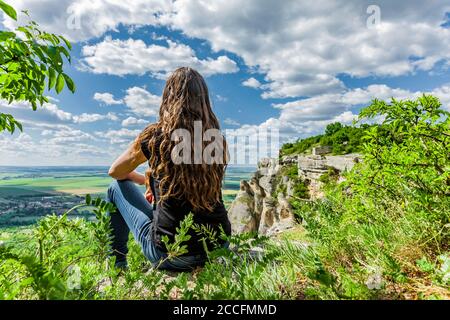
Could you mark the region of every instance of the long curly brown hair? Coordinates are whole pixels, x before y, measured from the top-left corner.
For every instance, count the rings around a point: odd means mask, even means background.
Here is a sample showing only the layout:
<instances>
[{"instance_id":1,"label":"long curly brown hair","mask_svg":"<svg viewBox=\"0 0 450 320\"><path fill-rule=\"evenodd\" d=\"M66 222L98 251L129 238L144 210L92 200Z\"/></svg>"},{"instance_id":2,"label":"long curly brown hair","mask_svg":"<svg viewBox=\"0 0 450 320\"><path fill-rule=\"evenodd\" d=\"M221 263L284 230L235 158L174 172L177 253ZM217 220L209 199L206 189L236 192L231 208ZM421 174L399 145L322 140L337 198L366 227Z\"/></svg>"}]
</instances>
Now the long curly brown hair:
<instances>
[{"instance_id":1,"label":"long curly brown hair","mask_svg":"<svg viewBox=\"0 0 450 320\"><path fill-rule=\"evenodd\" d=\"M227 150L225 138L222 143L223 163L205 163L202 156L202 163L196 164L184 163L176 164L172 161L171 153L177 142L171 140L173 132L178 129L187 129L191 136L191 156L194 160L194 121L201 121L203 134L207 129L220 129L219 122L212 110L207 85L202 76L194 69L187 67L182 67L175 70L168 78L163 92L158 121L146 127L137 138L134 144L134 148L138 152L141 147L141 143L148 140L148 148L150 152L149 169L152 175L160 180L159 188L160 194L160 202L171 197L188 201L192 206L194 212L202 210L212 211L216 203L221 200L221 189L224 176L227 158ZM208 142L202 140L204 150Z\"/></svg>"}]
</instances>

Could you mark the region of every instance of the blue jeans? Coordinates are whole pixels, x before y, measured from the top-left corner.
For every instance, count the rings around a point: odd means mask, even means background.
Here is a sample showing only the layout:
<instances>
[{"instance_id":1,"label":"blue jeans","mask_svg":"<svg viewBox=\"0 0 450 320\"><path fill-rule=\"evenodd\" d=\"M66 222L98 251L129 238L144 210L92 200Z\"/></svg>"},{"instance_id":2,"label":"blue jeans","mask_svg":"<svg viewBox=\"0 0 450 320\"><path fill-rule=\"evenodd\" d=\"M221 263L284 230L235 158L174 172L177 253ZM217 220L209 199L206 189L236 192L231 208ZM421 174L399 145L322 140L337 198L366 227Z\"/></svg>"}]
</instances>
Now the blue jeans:
<instances>
[{"instance_id":1,"label":"blue jeans","mask_svg":"<svg viewBox=\"0 0 450 320\"><path fill-rule=\"evenodd\" d=\"M178 271L190 270L205 263L206 257L203 255L179 256L169 260L166 253L157 248L151 238L151 228L153 217L153 212L152 205L147 201L142 193L132 181L128 180L120 180L112 182L108 189L107 200L115 205L117 209L117 212L110 213L110 217L113 240L112 244L113 254L116 258L116 266L121 267L126 267L127 263L126 256L128 252L127 242L130 230L133 234L134 238L141 247L144 255L154 266L163 269L168 269Z\"/></svg>"}]
</instances>

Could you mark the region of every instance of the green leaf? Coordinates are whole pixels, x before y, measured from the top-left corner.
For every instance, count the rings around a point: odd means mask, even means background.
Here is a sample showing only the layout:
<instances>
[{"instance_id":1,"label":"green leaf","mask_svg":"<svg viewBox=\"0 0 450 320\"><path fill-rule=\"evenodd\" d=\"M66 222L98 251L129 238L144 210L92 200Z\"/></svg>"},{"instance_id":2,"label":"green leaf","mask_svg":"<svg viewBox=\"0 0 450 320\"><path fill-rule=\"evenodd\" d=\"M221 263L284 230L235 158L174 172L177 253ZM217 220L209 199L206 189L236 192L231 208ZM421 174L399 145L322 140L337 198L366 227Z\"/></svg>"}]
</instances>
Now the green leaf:
<instances>
[{"instance_id":1,"label":"green leaf","mask_svg":"<svg viewBox=\"0 0 450 320\"><path fill-rule=\"evenodd\" d=\"M70 42L64 37L63 36L59 36L60 39L64 41L64 42L70 51L72 48L72 46Z\"/></svg>"},{"instance_id":2,"label":"green leaf","mask_svg":"<svg viewBox=\"0 0 450 320\"><path fill-rule=\"evenodd\" d=\"M54 69L50 67L49 66L48 73L49 77L48 82L48 88L49 90L55 86L56 84L56 74Z\"/></svg>"},{"instance_id":3,"label":"green leaf","mask_svg":"<svg viewBox=\"0 0 450 320\"><path fill-rule=\"evenodd\" d=\"M17 122L15 122L17 127L18 127L21 132L23 132L23 128L21 123Z\"/></svg>"},{"instance_id":4,"label":"green leaf","mask_svg":"<svg viewBox=\"0 0 450 320\"><path fill-rule=\"evenodd\" d=\"M15 37L17 35L14 32L0 31L0 41L3 41L7 39Z\"/></svg>"},{"instance_id":5,"label":"green leaf","mask_svg":"<svg viewBox=\"0 0 450 320\"><path fill-rule=\"evenodd\" d=\"M17 20L17 13L13 7L5 3L4 1L0 0L0 9L4 11L8 16L15 20Z\"/></svg>"},{"instance_id":6,"label":"green leaf","mask_svg":"<svg viewBox=\"0 0 450 320\"><path fill-rule=\"evenodd\" d=\"M89 194L87 194L85 200L87 205L90 205L91 203L91 195Z\"/></svg>"},{"instance_id":7,"label":"green leaf","mask_svg":"<svg viewBox=\"0 0 450 320\"><path fill-rule=\"evenodd\" d=\"M66 84L70 91L73 93L75 92L76 88L74 81L66 74L63 74L65 81Z\"/></svg>"},{"instance_id":8,"label":"green leaf","mask_svg":"<svg viewBox=\"0 0 450 320\"><path fill-rule=\"evenodd\" d=\"M57 93L59 94L63 89L64 87L64 78L63 74L60 73L57 78L56 84L56 88L55 88Z\"/></svg>"}]
</instances>

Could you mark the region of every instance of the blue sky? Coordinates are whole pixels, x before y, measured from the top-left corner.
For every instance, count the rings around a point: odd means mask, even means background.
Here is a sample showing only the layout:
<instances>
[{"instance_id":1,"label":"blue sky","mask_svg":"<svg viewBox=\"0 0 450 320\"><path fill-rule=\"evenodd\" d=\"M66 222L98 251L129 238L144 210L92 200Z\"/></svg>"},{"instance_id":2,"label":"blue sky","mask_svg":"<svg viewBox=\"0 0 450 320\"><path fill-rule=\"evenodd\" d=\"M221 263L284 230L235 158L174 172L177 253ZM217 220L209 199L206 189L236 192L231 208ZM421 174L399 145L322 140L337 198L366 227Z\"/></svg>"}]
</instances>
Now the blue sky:
<instances>
[{"instance_id":1,"label":"blue sky","mask_svg":"<svg viewBox=\"0 0 450 320\"><path fill-rule=\"evenodd\" d=\"M242 134L270 128L279 130L282 142L320 133L329 122L351 123L360 108L376 97L381 99L414 97L423 92L431 92L440 98L445 108L450 107L450 1L378 1L379 19L367 11L370 1L261 1L218 0L214 1L186 0L181 1L137 0L127 3L114 0L18 0L12 4L18 9L28 9L31 15L45 30L65 35L73 42L73 62L65 68L78 85L75 95L65 90L61 95L50 94L52 101L34 113L25 103L6 104L0 101L0 112L13 114L24 123L24 133L0 134L0 165L108 165L148 123L154 122L165 77L176 67L186 65L196 68L206 77L213 106L223 128ZM1 28L14 30L16 23L3 16Z\"/></svg>"}]
</instances>

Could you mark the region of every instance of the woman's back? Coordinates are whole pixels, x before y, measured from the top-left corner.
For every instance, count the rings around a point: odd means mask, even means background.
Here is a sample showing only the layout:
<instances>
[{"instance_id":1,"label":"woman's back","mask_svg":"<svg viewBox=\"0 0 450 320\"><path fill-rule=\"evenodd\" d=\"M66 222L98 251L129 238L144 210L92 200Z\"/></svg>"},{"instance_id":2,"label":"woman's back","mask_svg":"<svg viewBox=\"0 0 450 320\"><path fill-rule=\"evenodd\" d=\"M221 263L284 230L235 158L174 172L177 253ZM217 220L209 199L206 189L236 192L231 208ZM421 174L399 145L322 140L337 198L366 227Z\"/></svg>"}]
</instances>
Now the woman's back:
<instances>
[{"instance_id":1,"label":"woman's back","mask_svg":"<svg viewBox=\"0 0 450 320\"><path fill-rule=\"evenodd\" d=\"M161 187L160 182L163 177L157 176L151 174L150 185L156 203L155 210L153 214L152 234L152 239L160 250L166 252L166 248L162 241L162 236L167 236L172 244L178 227L183 220L189 213L193 212L193 225L188 232L190 239L183 244L187 245L188 250L188 254L204 254L204 251L202 238L206 238L205 241L210 251L215 245L221 245L225 242L219 238L222 231L229 236L231 233L231 227L222 198L222 194L220 192L220 199L213 204L212 210L206 209L194 209L190 201L183 196L176 197L172 196L165 199L161 199ZM149 161L152 155L148 147L149 140L143 140L141 143L141 150ZM201 232L201 226L206 226L211 230L215 232L216 242L207 239L207 234ZM158 163L161 156L159 152L161 138L154 140L156 144L154 157ZM174 190L176 194L179 194L178 190Z\"/></svg>"}]
</instances>

